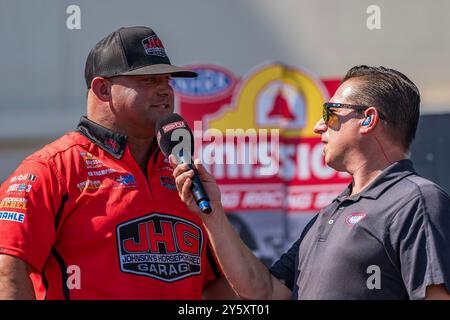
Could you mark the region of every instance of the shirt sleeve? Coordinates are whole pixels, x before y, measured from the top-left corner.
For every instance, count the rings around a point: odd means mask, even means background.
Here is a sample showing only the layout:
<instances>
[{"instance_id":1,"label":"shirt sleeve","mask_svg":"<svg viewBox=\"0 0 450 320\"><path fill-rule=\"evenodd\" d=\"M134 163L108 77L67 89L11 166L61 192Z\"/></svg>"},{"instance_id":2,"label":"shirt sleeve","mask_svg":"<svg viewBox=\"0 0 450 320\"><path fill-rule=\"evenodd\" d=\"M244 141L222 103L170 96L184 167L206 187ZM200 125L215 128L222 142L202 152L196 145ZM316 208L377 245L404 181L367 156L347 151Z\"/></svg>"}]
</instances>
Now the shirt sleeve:
<instances>
[{"instance_id":1,"label":"shirt sleeve","mask_svg":"<svg viewBox=\"0 0 450 320\"><path fill-rule=\"evenodd\" d=\"M275 262L269 270L271 274L286 285L291 291L293 290L296 271L295 267L297 263L296 264L300 242L301 242L299 238L290 248L287 252L282 255L279 260Z\"/></svg>"},{"instance_id":2,"label":"shirt sleeve","mask_svg":"<svg viewBox=\"0 0 450 320\"><path fill-rule=\"evenodd\" d=\"M397 213L389 227L390 243L397 252L397 257L392 257L394 261L399 261L401 275L410 299L416 300L425 298L427 286L433 285L444 284L450 293L450 200L447 194L433 183L421 187L421 194L412 199Z\"/></svg>"},{"instance_id":3,"label":"shirt sleeve","mask_svg":"<svg viewBox=\"0 0 450 320\"><path fill-rule=\"evenodd\" d=\"M211 282L223 276L223 272L218 262L214 252L210 246L209 243L206 249L206 263L205 282L205 286L206 286Z\"/></svg>"},{"instance_id":4,"label":"shirt sleeve","mask_svg":"<svg viewBox=\"0 0 450 320\"><path fill-rule=\"evenodd\" d=\"M0 188L0 240L0 253L15 256L23 260L38 272L41 272L48 257L56 237L55 224L55 217L62 199L62 186L51 163L38 160L25 160L7 180L3 182Z\"/></svg>"}]
</instances>

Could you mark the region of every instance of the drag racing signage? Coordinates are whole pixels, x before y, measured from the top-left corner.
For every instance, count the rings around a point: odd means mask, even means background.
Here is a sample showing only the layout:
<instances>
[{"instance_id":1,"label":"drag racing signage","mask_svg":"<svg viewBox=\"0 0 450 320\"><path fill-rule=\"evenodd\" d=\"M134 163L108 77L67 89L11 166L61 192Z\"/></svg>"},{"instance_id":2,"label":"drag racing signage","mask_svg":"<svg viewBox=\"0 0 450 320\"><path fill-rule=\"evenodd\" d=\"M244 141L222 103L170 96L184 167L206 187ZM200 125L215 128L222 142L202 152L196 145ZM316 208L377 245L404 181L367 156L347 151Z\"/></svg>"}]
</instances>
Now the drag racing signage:
<instances>
[{"instance_id":1,"label":"drag racing signage","mask_svg":"<svg viewBox=\"0 0 450 320\"><path fill-rule=\"evenodd\" d=\"M320 136L314 134L313 129L316 123L321 117L322 105L337 88L339 80L320 80L303 70L275 62L270 62L257 67L239 79L226 69L213 65L194 65L188 67L198 73L199 77L195 79L177 78L172 81L179 105L179 112L194 130L196 152L207 168L216 177L222 192L222 201L226 210L282 210L290 212L305 212L316 211L326 205L343 190L350 180L349 174L336 172L325 164Z\"/></svg>"}]
</instances>

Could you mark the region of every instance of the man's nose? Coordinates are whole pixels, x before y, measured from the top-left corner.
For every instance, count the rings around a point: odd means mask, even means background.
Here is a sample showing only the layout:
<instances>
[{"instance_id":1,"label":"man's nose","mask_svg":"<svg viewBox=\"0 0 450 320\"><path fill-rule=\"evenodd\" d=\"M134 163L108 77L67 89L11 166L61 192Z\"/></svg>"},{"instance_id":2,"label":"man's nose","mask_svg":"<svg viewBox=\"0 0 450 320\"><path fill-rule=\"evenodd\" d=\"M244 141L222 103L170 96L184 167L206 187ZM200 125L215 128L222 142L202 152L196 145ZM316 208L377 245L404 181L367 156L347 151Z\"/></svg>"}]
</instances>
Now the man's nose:
<instances>
[{"instance_id":1,"label":"man's nose","mask_svg":"<svg viewBox=\"0 0 450 320\"><path fill-rule=\"evenodd\" d=\"M327 129L328 128L323 119L324 118L320 118L315 125L313 130L315 134L320 134L324 133Z\"/></svg>"}]
</instances>

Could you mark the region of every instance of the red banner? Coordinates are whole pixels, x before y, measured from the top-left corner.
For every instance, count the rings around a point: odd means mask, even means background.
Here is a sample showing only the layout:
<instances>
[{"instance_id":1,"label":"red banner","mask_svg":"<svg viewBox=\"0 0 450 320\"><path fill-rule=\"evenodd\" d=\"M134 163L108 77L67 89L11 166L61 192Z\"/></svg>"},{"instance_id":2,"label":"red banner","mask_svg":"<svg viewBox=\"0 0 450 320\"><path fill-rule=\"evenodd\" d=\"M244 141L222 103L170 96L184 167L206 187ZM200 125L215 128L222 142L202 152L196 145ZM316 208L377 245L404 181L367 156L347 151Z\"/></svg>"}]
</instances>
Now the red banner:
<instances>
[{"instance_id":1,"label":"red banner","mask_svg":"<svg viewBox=\"0 0 450 320\"><path fill-rule=\"evenodd\" d=\"M222 201L226 210L256 211L269 210L281 210L291 212L307 212L316 211L326 205L350 183L350 176L333 170L324 163L323 150L320 137L313 132L314 125L320 119L323 102L329 99L339 85L339 79L319 80L302 70L277 63L268 63L254 69L239 79L226 69L213 65L196 65L188 67L199 73L199 77L195 79L175 79L173 84L178 100L179 112L193 129L196 139L196 152L210 172L215 176L222 191Z\"/></svg>"}]
</instances>

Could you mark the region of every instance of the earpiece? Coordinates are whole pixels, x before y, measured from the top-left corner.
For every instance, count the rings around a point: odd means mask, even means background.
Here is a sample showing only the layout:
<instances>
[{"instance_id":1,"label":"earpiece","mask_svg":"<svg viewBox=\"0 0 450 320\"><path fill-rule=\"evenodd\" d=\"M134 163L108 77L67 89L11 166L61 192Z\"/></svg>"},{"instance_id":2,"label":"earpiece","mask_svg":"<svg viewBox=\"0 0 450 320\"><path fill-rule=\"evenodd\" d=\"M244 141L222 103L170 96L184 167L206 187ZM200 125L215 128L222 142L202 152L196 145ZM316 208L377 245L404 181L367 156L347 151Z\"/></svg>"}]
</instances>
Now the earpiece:
<instances>
[{"instance_id":1,"label":"earpiece","mask_svg":"<svg viewBox=\"0 0 450 320\"><path fill-rule=\"evenodd\" d=\"M364 119L364 120L361 125L363 126L367 126L371 123L372 119L372 116L370 115L368 116Z\"/></svg>"}]
</instances>

